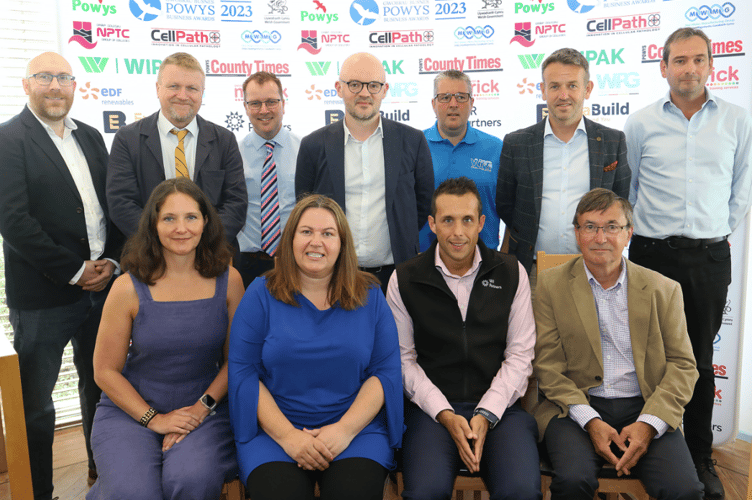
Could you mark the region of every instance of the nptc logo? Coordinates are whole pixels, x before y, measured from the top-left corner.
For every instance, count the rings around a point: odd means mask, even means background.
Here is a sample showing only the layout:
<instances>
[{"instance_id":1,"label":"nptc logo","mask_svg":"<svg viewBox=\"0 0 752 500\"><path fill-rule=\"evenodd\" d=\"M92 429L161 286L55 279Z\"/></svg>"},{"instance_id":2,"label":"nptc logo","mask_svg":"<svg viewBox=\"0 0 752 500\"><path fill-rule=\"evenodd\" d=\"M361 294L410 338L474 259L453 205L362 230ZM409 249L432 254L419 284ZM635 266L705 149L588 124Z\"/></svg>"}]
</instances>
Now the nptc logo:
<instances>
[{"instance_id":1,"label":"nptc logo","mask_svg":"<svg viewBox=\"0 0 752 500\"><path fill-rule=\"evenodd\" d=\"M297 50L303 49L307 51L312 54L318 54L323 49L318 48L317 37L317 30L301 30L301 44L298 46Z\"/></svg>"},{"instance_id":2,"label":"nptc logo","mask_svg":"<svg viewBox=\"0 0 752 500\"><path fill-rule=\"evenodd\" d=\"M84 48L89 49L95 48L98 42L93 42L92 31L92 26L91 22L73 21L73 36L69 39L69 43L74 41L78 43Z\"/></svg>"},{"instance_id":3,"label":"nptc logo","mask_svg":"<svg viewBox=\"0 0 752 500\"><path fill-rule=\"evenodd\" d=\"M526 22L524 23L515 23L515 36L510 40L510 44L514 42L519 43L525 47L531 47L535 42L531 36L531 22Z\"/></svg>"}]
</instances>

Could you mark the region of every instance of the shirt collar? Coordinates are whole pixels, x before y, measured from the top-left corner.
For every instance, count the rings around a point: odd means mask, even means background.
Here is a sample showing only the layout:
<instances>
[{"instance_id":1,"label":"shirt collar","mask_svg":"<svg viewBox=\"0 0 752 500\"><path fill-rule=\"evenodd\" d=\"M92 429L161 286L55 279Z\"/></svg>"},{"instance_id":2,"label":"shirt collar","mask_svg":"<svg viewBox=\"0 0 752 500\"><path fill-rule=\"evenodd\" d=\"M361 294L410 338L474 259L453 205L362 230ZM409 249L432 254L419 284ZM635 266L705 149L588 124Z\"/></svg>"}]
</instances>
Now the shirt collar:
<instances>
[{"instance_id":1,"label":"shirt collar","mask_svg":"<svg viewBox=\"0 0 752 500\"><path fill-rule=\"evenodd\" d=\"M547 117L545 121L544 132L544 138L549 135L556 137L550 125L550 119ZM587 137L587 131L585 125L585 120L583 115L578 124L575 134L576 135L578 131L582 131Z\"/></svg>"},{"instance_id":2,"label":"shirt collar","mask_svg":"<svg viewBox=\"0 0 752 500\"><path fill-rule=\"evenodd\" d=\"M344 135L344 143L346 147L350 137L351 139L358 141L350 132L347 126L344 117L342 120L345 134ZM381 117L379 115L379 123L377 127L374 131L369 138L377 135L383 138L383 134L382 123Z\"/></svg>"},{"instance_id":3,"label":"shirt collar","mask_svg":"<svg viewBox=\"0 0 752 500\"><path fill-rule=\"evenodd\" d=\"M437 243L435 251L435 264L436 268L440 270L443 274L449 277L457 278L461 278L463 276L458 276L450 272L443 261L440 256L440 248ZM480 265L482 261L479 248L476 243L475 251L473 259L473 263L470 269L466 272L464 276L467 276L476 272Z\"/></svg>"},{"instance_id":4,"label":"shirt collar","mask_svg":"<svg viewBox=\"0 0 752 500\"><path fill-rule=\"evenodd\" d=\"M171 133L170 131L177 128L166 118L160 109L158 119L158 129L160 133L160 136L167 136ZM196 117L195 116L191 122L188 125L182 129L177 130L188 130L189 134L194 137L198 137L198 126Z\"/></svg>"},{"instance_id":5,"label":"shirt collar","mask_svg":"<svg viewBox=\"0 0 752 500\"><path fill-rule=\"evenodd\" d=\"M263 148L267 142L273 143L275 147L283 147L286 142L286 138L289 136L289 132L283 125L278 132L273 138L268 140L260 136L259 134L252 130L244 139L245 147L250 147L257 150Z\"/></svg>"},{"instance_id":6,"label":"shirt collar","mask_svg":"<svg viewBox=\"0 0 752 500\"><path fill-rule=\"evenodd\" d=\"M33 109L27 105L28 108L46 131L56 135L53 129L46 123L35 113ZM68 129L72 131L78 128L74 121L70 117L66 115L63 122L65 129ZM64 136L70 133L65 130Z\"/></svg>"},{"instance_id":7,"label":"shirt collar","mask_svg":"<svg viewBox=\"0 0 752 500\"><path fill-rule=\"evenodd\" d=\"M716 97L709 88L705 87L706 99L702 106L703 108L711 102L713 107L717 107L717 102ZM667 104L678 110L679 109L671 100L670 88L661 101L664 110L667 109Z\"/></svg>"},{"instance_id":8,"label":"shirt collar","mask_svg":"<svg viewBox=\"0 0 752 500\"><path fill-rule=\"evenodd\" d=\"M622 255L621 264L621 269L619 277L614 285L607 290L615 289L618 285L625 286L626 284L626 260ZM590 283L594 283L603 288L596 278L592 274L583 259L583 264L585 268L586 275Z\"/></svg>"}]
</instances>

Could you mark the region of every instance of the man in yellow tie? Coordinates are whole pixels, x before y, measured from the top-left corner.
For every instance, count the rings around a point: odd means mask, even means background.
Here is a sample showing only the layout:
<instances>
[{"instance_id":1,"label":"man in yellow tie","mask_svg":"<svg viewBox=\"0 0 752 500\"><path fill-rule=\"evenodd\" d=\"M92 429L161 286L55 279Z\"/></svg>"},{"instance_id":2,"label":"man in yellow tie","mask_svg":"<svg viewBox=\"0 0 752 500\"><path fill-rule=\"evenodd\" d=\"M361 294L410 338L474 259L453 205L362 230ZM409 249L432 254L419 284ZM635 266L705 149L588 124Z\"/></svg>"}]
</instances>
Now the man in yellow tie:
<instances>
[{"instance_id":1,"label":"man in yellow tie","mask_svg":"<svg viewBox=\"0 0 752 500\"><path fill-rule=\"evenodd\" d=\"M219 212L228 240L233 241L245 222L247 198L242 161L235 136L225 128L205 120L197 114L200 107L205 86L205 77L202 67L194 57L186 53L175 53L163 59L159 70L156 87L161 109L150 116L120 129L114 138L107 172L107 201L113 222L128 236L135 232L143 207L152 191L161 181L178 176L190 177L204 191Z\"/></svg>"}]
</instances>

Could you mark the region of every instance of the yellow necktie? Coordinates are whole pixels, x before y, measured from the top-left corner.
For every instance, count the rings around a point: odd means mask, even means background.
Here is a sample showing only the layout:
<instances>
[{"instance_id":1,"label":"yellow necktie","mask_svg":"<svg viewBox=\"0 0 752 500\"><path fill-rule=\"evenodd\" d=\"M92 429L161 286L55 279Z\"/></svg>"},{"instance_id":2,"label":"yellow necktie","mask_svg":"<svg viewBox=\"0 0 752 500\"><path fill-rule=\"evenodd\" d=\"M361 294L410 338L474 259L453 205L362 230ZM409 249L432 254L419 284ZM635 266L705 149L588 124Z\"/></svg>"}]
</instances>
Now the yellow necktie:
<instances>
[{"instance_id":1,"label":"yellow necktie","mask_svg":"<svg viewBox=\"0 0 752 500\"><path fill-rule=\"evenodd\" d=\"M191 178L187 167L184 148L184 139L188 131L186 130L182 130L172 129L170 132L178 137L179 143L175 150L175 163L176 177L184 177Z\"/></svg>"}]
</instances>

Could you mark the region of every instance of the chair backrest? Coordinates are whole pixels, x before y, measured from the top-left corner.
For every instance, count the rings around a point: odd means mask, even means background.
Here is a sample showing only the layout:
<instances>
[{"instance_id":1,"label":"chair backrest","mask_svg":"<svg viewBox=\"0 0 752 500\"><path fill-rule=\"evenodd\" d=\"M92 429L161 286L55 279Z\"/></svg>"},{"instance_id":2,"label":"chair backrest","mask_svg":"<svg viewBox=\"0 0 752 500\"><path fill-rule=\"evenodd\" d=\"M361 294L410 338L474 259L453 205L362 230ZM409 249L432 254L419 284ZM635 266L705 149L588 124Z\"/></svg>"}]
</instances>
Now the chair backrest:
<instances>
[{"instance_id":1,"label":"chair backrest","mask_svg":"<svg viewBox=\"0 0 752 500\"><path fill-rule=\"evenodd\" d=\"M538 275L542 271L565 263L579 256L581 254L546 254L545 251L537 251L537 271Z\"/></svg>"}]
</instances>

